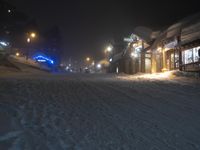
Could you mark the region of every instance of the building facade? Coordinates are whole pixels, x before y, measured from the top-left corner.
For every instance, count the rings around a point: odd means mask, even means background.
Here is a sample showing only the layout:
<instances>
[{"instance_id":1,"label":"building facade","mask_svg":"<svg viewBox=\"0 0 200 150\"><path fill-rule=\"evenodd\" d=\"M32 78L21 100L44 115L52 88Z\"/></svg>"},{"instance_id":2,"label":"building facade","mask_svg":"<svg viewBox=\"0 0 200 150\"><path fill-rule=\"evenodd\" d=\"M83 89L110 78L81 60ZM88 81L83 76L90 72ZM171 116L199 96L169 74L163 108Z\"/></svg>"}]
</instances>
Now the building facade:
<instances>
[{"instance_id":1,"label":"building facade","mask_svg":"<svg viewBox=\"0 0 200 150\"><path fill-rule=\"evenodd\" d=\"M152 67L151 71L152 73L157 72L168 71L172 70L191 71L200 71L200 65L199 67L200 62L199 57L200 59L200 14L195 14L195 15L185 18L179 22L171 26L165 30L161 32L159 36L154 42L151 47L152 59Z\"/></svg>"}]
</instances>

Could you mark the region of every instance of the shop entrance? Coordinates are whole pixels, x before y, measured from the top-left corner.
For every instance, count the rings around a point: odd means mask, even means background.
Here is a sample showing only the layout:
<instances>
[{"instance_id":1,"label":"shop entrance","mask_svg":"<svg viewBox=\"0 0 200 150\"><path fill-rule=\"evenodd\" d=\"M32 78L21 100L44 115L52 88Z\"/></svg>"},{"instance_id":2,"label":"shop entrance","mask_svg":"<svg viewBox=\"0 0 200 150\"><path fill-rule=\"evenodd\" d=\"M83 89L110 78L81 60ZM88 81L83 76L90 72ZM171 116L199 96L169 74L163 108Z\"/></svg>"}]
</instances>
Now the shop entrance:
<instances>
[{"instance_id":1,"label":"shop entrance","mask_svg":"<svg viewBox=\"0 0 200 150\"><path fill-rule=\"evenodd\" d=\"M145 73L151 73L151 54L145 54Z\"/></svg>"},{"instance_id":2,"label":"shop entrance","mask_svg":"<svg viewBox=\"0 0 200 150\"><path fill-rule=\"evenodd\" d=\"M167 57L166 62L167 60L166 65L168 70L174 70L179 68L179 54L178 50L172 50L174 49L167 51L166 54L166 59Z\"/></svg>"}]
</instances>

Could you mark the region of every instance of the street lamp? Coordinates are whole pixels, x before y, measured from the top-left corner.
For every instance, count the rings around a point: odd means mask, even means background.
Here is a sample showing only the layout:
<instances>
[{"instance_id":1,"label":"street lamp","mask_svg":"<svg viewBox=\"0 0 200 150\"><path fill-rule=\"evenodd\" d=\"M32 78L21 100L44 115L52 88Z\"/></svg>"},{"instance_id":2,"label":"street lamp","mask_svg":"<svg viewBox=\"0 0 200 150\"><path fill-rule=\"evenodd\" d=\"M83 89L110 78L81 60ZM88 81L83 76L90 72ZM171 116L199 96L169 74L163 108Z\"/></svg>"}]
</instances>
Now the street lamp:
<instances>
[{"instance_id":1,"label":"street lamp","mask_svg":"<svg viewBox=\"0 0 200 150\"><path fill-rule=\"evenodd\" d=\"M101 64L97 64L97 69L101 69L102 65Z\"/></svg>"},{"instance_id":2,"label":"street lamp","mask_svg":"<svg viewBox=\"0 0 200 150\"><path fill-rule=\"evenodd\" d=\"M112 47L110 46L108 46L107 49L108 52L111 52L112 51Z\"/></svg>"},{"instance_id":3,"label":"street lamp","mask_svg":"<svg viewBox=\"0 0 200 150\"><path fill-rule=\"evenodd\" d=\"M32 33L28 34L27 43L30 43L31 41L31 39L35 39L36 37L36 33L34 32L30 32Z\"/></svg>"},{"instance_id":4,"label":"street lamp","mask_svg":"<svg viewBox=\"0 0 200 150\"><path fill-rule=\"evenodd\" d=\"M20 55L19 51L18 53L17 51L16 56L19 57Z\"/></svg>"},{"instance_id":5,"label":"street lamp","mask_svg":"<svg viewBox=\"0 0 200 150\"><path fill-rule=\"evenodd\" d=\"M86 60L88 63L90 61L90 57L87 57Z\"/></svg>"},{"instance_id":6,"label":"street lamp","mask_svg":"<svg viewBox=\"0 0 200 150\"><path fill-rule=\"evenodd\" d=\"M32 32L28 34L27 41L28 44L31 44L32 39L35 39L36 37L36 33L34 32ZM27 56L26 58L28 61L29 50L28 48L27 52Z\"/></svg>"},{"instance_id":7,"label":"street lamp","mask_svg":"<svg viewBox=\"0 0 200 150\"><path fill-rule=\"evenodd\" d=\"M36 37L36 33L33 32L30 34L31 38L35 38Z\"/></svg>"}]
</instances>

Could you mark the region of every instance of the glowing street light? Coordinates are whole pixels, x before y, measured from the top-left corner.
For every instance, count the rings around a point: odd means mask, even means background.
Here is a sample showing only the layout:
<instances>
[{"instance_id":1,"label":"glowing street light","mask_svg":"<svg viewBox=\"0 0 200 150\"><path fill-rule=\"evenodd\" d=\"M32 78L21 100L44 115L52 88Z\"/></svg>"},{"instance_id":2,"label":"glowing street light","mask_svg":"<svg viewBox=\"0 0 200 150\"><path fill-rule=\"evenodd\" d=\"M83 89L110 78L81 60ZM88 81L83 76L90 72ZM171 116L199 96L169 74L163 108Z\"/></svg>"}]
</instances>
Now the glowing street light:
<instances>
[{"instance_id":1,"label":"glowing street light","mask_svg":"<svg viewBox=\"0 0 200 150\"><path fill-rule=\"evenodd\" d=\"M27 43L30 43L31 41L31 39L29 38L27 38Z\"/></svg>"},{"instance_id":2,"label":"glowing street light","mask_svg":"<svg viewBox=\"0 0 200 150\"><path fill-rule=\"evenodd\" d=\"M28 36L27 41L27 43L31 43L31 39L35 39L36 37L36 33L35 32L31 32Z\"/></svg>"},{"instance_id":3,"label":"glowing street light","mask_svg":"<svg viewBox=\"0 0 200 150\"><path fill-rule=\"evenodd\" d=\"M15 54L18 58L20 55L20 53L18 52Z\"/></svg>"},{"instance_id":4,"label":"glowing street light","mask_svg":"<svg viewBox=\"0 0 200 150\"><path fill-rule=\"evenodd\" d=\"M90 57L87 57L86 60L88 62L91 60Z\"/></svg>"},{"instance_id":5,"label":"glowing street light","mask_svg":"<svg viewBox=\"0 0 200 150\"><path fill-rule=\"evenodd\" d=\"M112 51L112 47L110 46L108 46L107 49L108 52L111 52Z\"/></svg>"},{"instance_id":6,"label":"glowing street light","mask_svg":"<svg viewBox=\"0 0 200 150\"><path fill-rule=\"evenodd\" d=\"M31 38L36 38L36 33L32 32L30 35Z\"/></svg>"},{"instance_id":7,"label":"glowing street light","mask_svg":"<svg viewBox=\"0 0 200 150\"><path fill-rule=\"evenodd\" d=\"M101 69L102 65L101 64L97 64L97 68L100 69Z\"/></svg>"}]
</instances>

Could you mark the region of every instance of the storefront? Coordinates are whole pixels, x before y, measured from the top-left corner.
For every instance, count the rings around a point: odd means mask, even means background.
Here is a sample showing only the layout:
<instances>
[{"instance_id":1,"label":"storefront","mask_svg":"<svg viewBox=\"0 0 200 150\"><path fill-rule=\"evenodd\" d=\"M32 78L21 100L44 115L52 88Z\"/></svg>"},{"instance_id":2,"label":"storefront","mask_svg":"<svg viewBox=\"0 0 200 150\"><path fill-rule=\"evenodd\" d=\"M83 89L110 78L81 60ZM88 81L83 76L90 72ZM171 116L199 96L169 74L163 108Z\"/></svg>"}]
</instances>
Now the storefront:
<instances>
[{"instance_id":1,"label":"storefront","mask_svg":"<svg viewBox=\"0 0 200 150\"><path fill-rule=\"evenodd\" d=\"M182 65L181 67L182 71L199 71L200 69L200 46L196 46L192 48L189 48L182 50Z\"/></svg>"},{"instance_id":2,"label":"storefront","mask_svg":"<svg viewBox=\"0 0 200 150\"><path fill-rule=\"evenodd\" d=\"M200 51L200 14L196 14L188 20L184 27L182 28L181 35L181 62L180 60L181 64L180 69L183 71L192 71L192 72L196 71L200 71L200 59L199 55Z\"/></svg>"},{"instance_id":3,"label":"storefront","mask_svg":"<svg viewBox=\"0 0 200 150\"><path fill-rule=\"evenodd\" d=\"M171 49L167 51L166 52L166 66L167 70L174 70L179 68L179 50L175 49Z\"/></svg>"}]
</instances>

